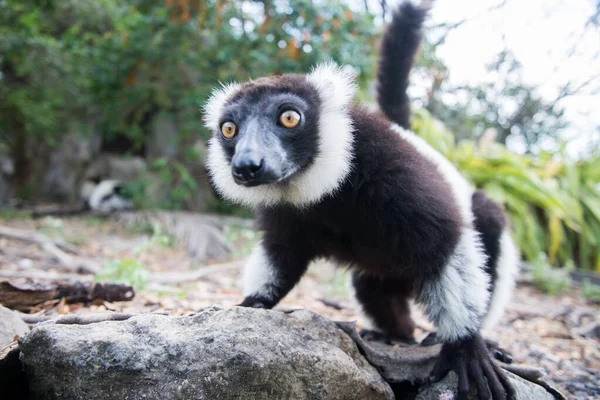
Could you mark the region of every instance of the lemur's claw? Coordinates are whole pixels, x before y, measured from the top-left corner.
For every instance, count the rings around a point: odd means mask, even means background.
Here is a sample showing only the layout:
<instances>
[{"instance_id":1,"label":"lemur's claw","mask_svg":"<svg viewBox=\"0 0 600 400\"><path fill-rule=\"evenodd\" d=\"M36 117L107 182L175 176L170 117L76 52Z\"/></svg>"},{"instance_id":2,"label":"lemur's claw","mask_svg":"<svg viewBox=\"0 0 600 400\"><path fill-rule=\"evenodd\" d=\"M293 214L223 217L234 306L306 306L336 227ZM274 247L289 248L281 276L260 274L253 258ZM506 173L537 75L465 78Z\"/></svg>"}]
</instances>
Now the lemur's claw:
<instances>
[{"instance_id":1,"label":"lemur's claw","mask_svg":"<svg viewBox=\"0 0 600 400\"><path fill-rule=\"evenodd\" d=\"M508 400L515 399L515 391L505 373L493 360L485 342L481 335L477 334L469 338L444 344L439 357L430 375L430 382L436 382L442 379L450 369L458 375L458 388L457 399L467 399L470 385L474 385L477 390L479 399Z\"/></svg>"}]
</instances>

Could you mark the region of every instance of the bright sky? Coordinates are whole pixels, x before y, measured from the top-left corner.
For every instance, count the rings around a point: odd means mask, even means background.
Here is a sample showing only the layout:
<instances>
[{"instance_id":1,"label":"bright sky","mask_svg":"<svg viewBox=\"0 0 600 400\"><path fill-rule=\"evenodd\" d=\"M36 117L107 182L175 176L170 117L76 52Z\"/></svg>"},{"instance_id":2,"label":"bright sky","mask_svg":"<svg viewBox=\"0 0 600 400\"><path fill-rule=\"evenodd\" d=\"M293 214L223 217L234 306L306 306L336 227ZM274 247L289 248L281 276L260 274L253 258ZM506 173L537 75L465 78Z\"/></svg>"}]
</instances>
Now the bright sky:
<instances>
[{"instance_id":1,"label":"bright sky","mask_svg":"<svg viewBox=\"0 0 600 400\"><path fill-rule=\"evenodd\" d=\"M510 0L499 10L487 11L502 0L436 0L431 17L433 23L454 22L467 18L471 20L450 33L444 46L440 48L440 55L449 67L451 81L456 84L475 83L486 78L485 64L492 60L506 45L523 65L524 80L529 83L540 84L541 93L549 98L554 98L564 83L572 81L574 87L600 73L600 29L583 31L586 21L593 14L595 7L594 0L569 1L565 0ZM596 129L600 124L600 75L586 93L563 100L562 104L565 108L567 117L574 125L565 135L569 140L569 151L574 154L585 151L591 141L598 141L600 134ZM523 149L519 142L513 141L508 145L516 151ZM575 52L569 56L574 47Z\"/></svg>"},{"instance_id":2,"label":"bright sky","mask_svg":"<svg viewBox=\"0 0 600 400\"><path fill-rule=\"evenodd\" d=\"M458 85L465 84L473 85L486 79L485 67L505 46L512 51L523 66L523 77L526 83L539 84L541 93L551 99L556 97L559 90L565 83L572 81L574 87L600 73L600 29L591 28L584 32L585 23L595 10L595 0L508 0L504 6L494 11L488 11L503 0L434 0L430 24L457 22L465 18L470 21L451 31L439 54L449 68L451 82ZM585 153L593 142L600 143L600 133L597 129L600 124L600 75L587 92L595 91L595 95L585 94L571 97L562 101L567 117L574 125L564 135L569 141L568 151L573 155ZM521 152L525 147L516 139L507 144L512 150ZM372 11L380 9L379 0L367 0ZM388 9L393 9L401 0L388 0ZM552 147L552 143L547 143L542 147Z\"/></svg>"}]
</instances>

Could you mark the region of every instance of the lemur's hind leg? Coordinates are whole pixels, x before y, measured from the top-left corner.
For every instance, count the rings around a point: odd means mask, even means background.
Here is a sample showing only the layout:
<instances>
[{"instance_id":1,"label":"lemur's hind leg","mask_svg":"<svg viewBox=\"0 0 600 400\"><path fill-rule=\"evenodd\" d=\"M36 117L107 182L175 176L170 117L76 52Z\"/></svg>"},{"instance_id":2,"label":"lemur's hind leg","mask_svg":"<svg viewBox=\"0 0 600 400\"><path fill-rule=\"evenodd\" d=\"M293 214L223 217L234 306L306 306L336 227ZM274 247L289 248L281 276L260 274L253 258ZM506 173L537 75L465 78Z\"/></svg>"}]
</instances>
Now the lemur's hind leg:
<instances>
[{"instance_id":1,"label":"lemur's hind leg","mask_svg":"<svg viewBox=\"0 0 600 400\"><path fill-rule=\"evenodd\" d=\"M389 342L398 341L408 343L415 343L414 334L415 324L410 315L409 299L412 293L409 282L387 278L382 278L370 275L363 272L354 272L352 276L352 283L357 301L359 302L366 317L368 317L373 326L362 331L361 334L365 339Z\"/></svg>"},{"instance_id":2,"label":"lemur's hind leg","mask_svg":"<svg viewBox=\"0 0 600 400\"><path fill-rule=\"evenodd\" d=\"M518 271L518 260L517 253L507 231L507 219L501 206L492 200L483 191L476 191L472 197L472 210L475 218L474 222L475 228L480 236L487 259L484 272L489 275L491 287L490 288L491 294L484 322L484 328L492 328L503 314L504 308L509 299ZM514 360L509 352L499 347L498 343L485 339L487 347L494 358L505 363L510 363ZM426 338L422 340L421 345L428 346L439 343L436 332L432 332Z\"/></svg>"},{"instance_id":3,"label":"lemur's hind leg","mask_svg":"<svg viewBox=\"0 0 600 400\"><path fill-rule=\"evenodd\" d=\"M485 269L490 278L491 288L491 295L483 325L484 330L493 328L504 314L504 310L512 295L519 269L519 254L510 236L508 226L508 220L501 205L492 200L483 191L476 191L472 197L472 208L475 228L480 235L485 252L488 258Z\"/></svg>"}]
</instances>

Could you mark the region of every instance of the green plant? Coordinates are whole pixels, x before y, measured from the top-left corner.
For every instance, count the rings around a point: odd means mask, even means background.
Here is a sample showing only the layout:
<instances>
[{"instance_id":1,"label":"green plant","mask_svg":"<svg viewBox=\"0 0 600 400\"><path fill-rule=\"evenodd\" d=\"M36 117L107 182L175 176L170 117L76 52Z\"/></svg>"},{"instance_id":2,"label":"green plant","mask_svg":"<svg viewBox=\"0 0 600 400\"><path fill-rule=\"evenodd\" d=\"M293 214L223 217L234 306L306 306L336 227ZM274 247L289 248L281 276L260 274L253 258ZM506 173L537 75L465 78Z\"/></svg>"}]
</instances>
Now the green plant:
<instances>
[{"instance_id":1,"label":"green plant","mask_svg":"<svg viewBox=\"0 0 600 400\"><path fill-rule=\"evenodd\" d=\"M95 277L96 280L102 280L106 279L110 280L123 281L131 284L137 289L143 289L147 286L149 272L147 267L144 263L132 258L123 258L110 261L104 267ZM156 223L152 225L152 237L146 242L133 248L133 252L136 257L149 249L154 248L158 246L165 247L173 245L170 237L162 232L162 228L160 224Z\"/></svg>"},{"instance_id":2,"label":"green plant","mask_svg":"<svg viewBox=\"0 0 600 400\"><path fill-rule=\"evenodd\" d=\"M148 280L148 272L147 268L143 263L131 258L122 258L124 259L113 260L107 263L101 271L95 276L95 280L99 281L104 280L109 280L127 282L139 290L146 287Z\"/></svg>"},{"instance_id":3,"label":"green plant","mask_svg":"<svg viewBox=\"0 0 600 400\"><path fill-rule=\"evenodd\" d=\"M593 283L588 279L583 280L582 289L582 294L588 299L595 302L600 302L600 285Z\"/></svg>"},{"instance_id":4,"label":"green plant","mask_svg":"<svg viewBox=\"0 0 600 400\"><path fill-rule=\"evenodd\" d=\"M413 128L417 133L449 159L476 187L484 189L492 198L504 205L510 217L513 236L525 259L533 262L539 259L540 255L546 255L548 263L562 265L573 263L579 268L600 270L600 192L597 185L600 180L600 154L592 154L589 158L576 161L569 160L560 150L554 153L543 153L538 156L512 154L505 146L485 137L478 141L464 140L456 143L454 136L440 123L434 120L426 110L420 109L415 112Z\"/></svg>"},{"instance_id":5,"label":"green plant","mask_svg":"<svg viewBox=\"0 0 600 400\"><path fill-rule=\"evenodd\" d=\"M260 235L255 230L245 227L233 224L227 224L224 229L224 233L227 240L232 246L233 250L231 256L234 258L241 258L250 255L252 249L258 240Z\"/></svg>"},{"instance_id":6,"label":"green plant","mask_svg":"<svg viewBox=\"0 0 600 400\"><path fill-rule=\"evenodd\" d=\"M334 297L345 299L348 297L347 291L347 287L346 283L348 276L349 271L338 268L333 270L332 277L323 281L325 289L325 297L329 298Z\"/></svg>"},{"instance_id":7,"label":"green plant","mask_svg":"<svg viewBox=\"0 0 600 400\"><path fill-rule=\"evenodd\" d=\"M32 212L13 209L0 209L0 220L8 220L6 221L17 220L30 219L31 217L31 213Z\"/></svg>"},{"instance_id":8,"label":"green plant","mask_svg":"<svg viewBox=\"0 0 600 400\"><path fill-rule=\"evenodd\" d=\"M535 285L546 293L552 295L556 295L561 294L571 289L572 283L568 270L555 268L551 267L543 261L538 261L533 266L533 276Z\"/></svg>"}]
</instances>

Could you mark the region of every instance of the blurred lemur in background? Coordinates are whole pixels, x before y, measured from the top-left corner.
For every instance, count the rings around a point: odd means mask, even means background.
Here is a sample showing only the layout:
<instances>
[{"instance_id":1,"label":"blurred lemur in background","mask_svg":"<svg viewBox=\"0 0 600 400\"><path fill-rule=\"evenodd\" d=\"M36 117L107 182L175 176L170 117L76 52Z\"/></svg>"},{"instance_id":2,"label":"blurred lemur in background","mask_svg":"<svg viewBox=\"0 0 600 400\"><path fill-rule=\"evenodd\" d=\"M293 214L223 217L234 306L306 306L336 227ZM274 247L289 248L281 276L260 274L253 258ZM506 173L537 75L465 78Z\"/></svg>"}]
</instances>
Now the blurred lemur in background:
<instances>
[{"instance_id":1,"label":"blurred lemur in background","mask_svg":"<svg viewBox=\"0 0 600 400\"><path fill-rule=\"evenodd\" d=\"M504 372L493 360L479 331L492 326L500 317L514 285L518 261L503 209L480 191L476 191L448 160L409 130L408 77L422 39L422 25L428 10L406 3L398 8L382 39L378 78L378 103L384 115L372 113L351 103L356 89L351 74L332 64L317 66L309 75L283 75L227 85L213 93L205 108L205 123L214 134L209 143L208 169L216 189L227 199L255 208L258 226L264 232L261 242L255 248L244 271L244 307L272 308L294 287L314 258L326 257L351 268L354 292L364 311L380 334L399 340L414 340L414 323L410 316L409 300L414 297L437 328L437 339L444 344L431 374L432 380L440 380L450 369L458 373L458 396L465 399L470 385L476 388L480 398L514 398L514 391Z\"/></svg>"},{"instance_id":2,"label":"blurred lemur in background","mask_svg":"<svg viewBox=\"0 0 600 400\"><path fill-rule=\"evenodd\" d=\"M133 203L129 200L124 192L124 184L121 180L111 179L88 178L82 184L79 193L80 204L74 207L49 210L39 210L32 213L32 218L39 218L49 216L59 217L80 215L91 212L97 212L103 214L108 214L123 211L128 211L133 209Z\"/></svg>"}]
</instances>

